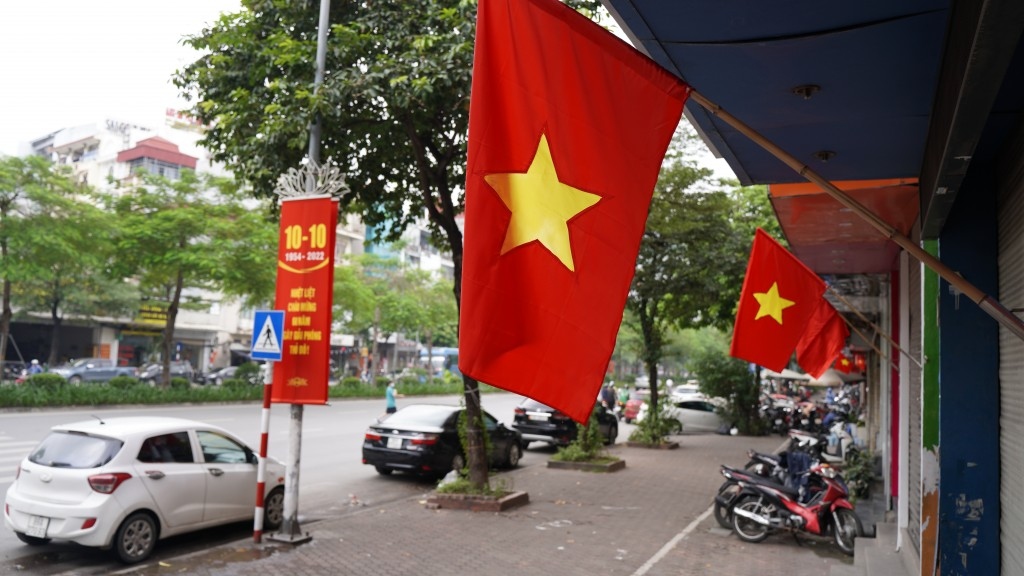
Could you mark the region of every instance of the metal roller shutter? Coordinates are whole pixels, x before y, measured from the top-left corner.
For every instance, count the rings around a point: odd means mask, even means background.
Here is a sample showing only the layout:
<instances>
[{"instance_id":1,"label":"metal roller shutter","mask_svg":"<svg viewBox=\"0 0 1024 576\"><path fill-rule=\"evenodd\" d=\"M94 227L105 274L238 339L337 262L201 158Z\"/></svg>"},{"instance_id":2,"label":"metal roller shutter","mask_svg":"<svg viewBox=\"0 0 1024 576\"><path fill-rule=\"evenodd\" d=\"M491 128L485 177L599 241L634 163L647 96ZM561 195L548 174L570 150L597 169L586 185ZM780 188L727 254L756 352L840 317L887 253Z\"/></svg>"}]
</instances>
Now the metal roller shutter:
<instances>
[{"instance_id":1,"label":"metal roller shutter","mask_svg":"<svg viewBox=\"0 0 1024 576\"><path fill-rule=\"evenodd\" d=\"M1024 472L1024 342L1004 328L1000 328L1000 447L1001 469L1000 493L1001 515L1001 573L1007 575L1024 575L1024 499L1020 498L1020 485ZM999 183L999 301L1010 310L1024 309L1024 162L1024 156L1016 154L1016 163Z\"/></svg>"},{"instance_id":2,"label":"metal roller shutter","mask_svg":"<svg viewBox=\"0 0 1024 576\"><path fill-rule=\"evenodd\" d=\"M903 382L909 387L908 426L908 436L906 440L908 497L908 515L907 538L917 557L920 558L921 492L921 458L922 444L921 415L922 411L921 400L921 370L915 363L910 363L910 373ZM910 338L910 351L919 357L922 347L922 323L921 318L922 302L922 276L920 263L913 261L909 268L909 300L908 305L910 312L909 326Z\"/></svg>"}]
</instances>

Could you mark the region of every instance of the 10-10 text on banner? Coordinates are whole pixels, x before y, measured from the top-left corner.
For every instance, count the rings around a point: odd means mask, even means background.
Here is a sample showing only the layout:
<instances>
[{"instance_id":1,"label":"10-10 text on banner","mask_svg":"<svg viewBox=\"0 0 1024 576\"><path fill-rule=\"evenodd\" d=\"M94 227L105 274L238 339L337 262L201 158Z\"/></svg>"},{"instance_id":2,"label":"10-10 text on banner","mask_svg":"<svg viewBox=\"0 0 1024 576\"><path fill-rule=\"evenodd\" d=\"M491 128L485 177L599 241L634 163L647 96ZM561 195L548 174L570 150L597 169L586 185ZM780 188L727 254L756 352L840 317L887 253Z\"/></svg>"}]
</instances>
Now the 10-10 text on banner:
<instances>
[{"instance_id":1,"label":"10-10 text on banner","mask_svg":"<svg viewBox=\"0 0 1024 576\"><path fill-rule=\"evenodd\" d=\"M281 212L275 308L285 311L281 361L275 364L273 372L272 402L296 404L323 404L327 403L335 248L338 201L327 196L309 196L282 200Z\"/></svg>"}]
</instances>

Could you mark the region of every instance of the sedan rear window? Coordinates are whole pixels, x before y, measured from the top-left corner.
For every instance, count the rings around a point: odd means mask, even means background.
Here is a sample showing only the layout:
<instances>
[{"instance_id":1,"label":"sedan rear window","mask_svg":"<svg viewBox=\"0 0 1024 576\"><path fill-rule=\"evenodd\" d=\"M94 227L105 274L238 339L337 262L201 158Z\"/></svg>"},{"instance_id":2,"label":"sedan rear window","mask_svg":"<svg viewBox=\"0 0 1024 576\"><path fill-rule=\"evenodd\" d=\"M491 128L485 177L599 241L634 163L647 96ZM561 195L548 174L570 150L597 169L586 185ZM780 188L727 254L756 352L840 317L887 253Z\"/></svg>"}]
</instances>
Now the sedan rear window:
<instances>
[{"instance_id":1,"label":"sedan rear window","mask_svg":"<svg viewBox=\"0 0 1024 576\"><path fill-rule=\"evenodd\" d=\"M525 398L519 406L527 410L534 410L553 411L553 409L548 406L530 398Z\"/></svg>"},{"instance_id":2,"label":"sedan rear window","mask_svg":"<svg viewBox=\"0 0 1024 576\"><path fill-rule=\"evenodd\" d=\"M383 426L409 426L414 427L423 426L442 427L448 418L459 409L458 407L439 405L408 405L383 421Z\"/></svg>"},{"instance_id":3,"label":"sedan rear window","mask_svg":"<svg viewBox=\"0 0 1024 576\"><path fill-rule=\"evenodd\" d=\"M123 442L113 438L66 432L52 432L29 454L29 461L43 466L69 468L84 469L100 467L110 461L121 449Z\"/></svg>"}]
</instances>

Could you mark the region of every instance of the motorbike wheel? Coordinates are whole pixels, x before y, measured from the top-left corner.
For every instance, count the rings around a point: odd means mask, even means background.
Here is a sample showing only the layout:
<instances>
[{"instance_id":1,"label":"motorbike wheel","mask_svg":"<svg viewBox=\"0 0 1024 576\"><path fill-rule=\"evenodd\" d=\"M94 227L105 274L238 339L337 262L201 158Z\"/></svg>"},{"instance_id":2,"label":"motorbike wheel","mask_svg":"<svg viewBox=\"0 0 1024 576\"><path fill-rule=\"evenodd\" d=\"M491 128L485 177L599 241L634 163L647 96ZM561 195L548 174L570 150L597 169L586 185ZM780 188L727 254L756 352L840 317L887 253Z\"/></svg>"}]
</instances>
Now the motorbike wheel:
<instances>
[{"instance_id":1,"label":"motorbike wheel","mask_svg":"<svg viewBox=\"0 0 1024 576\"><path fill-rule=\"evenodd\" d=\"M738 502L733 508L732 521L732 529L740 539L746 542L755 543L765 540L769 534L769 527L736 513L737 510L743 510L762 517L771 518L774 514L774 508L757 497L749 496Z\"/></svg>"},{"instance_id":2,"label":"motorbike wheel","mask_svg":"<svg viewBox=\"0 0 1024 576\"><path fill-rule=\"evenodd\" d=\"M729 530L733 530L731 507L720 504L716 496L714 500L714 515L716 520L721 527ZM726 480L720 487L717 493L718 497L727 493L733 498L740 488L739 485L732 481Z\"/></svg>"},{"instance_id":3,"label":"motorbike wheel","mask_svg":"<svg viewBox=\"0 0 1024 576\"><path fill-rule=\"evenodd\" d=\"M853 511L845 508L838 508L833 511L833 534L836 545L843 553L850 556L854 556L855 539L861 534L861 525L858 517Z\"/></svg>"}]
</instances>

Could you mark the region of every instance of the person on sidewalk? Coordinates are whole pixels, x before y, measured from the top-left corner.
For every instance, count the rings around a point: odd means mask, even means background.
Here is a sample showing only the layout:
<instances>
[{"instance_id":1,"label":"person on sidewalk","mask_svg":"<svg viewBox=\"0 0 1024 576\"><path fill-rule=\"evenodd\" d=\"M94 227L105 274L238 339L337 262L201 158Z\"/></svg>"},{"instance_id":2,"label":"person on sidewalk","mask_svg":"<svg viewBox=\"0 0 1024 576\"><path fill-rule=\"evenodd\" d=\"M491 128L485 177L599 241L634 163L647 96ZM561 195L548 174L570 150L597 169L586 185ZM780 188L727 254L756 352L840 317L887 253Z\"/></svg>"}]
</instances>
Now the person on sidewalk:
<instances>
[{"instance_id":1,"label":"person on sidewalk","mask_svg":"<svg viewBox=\"0 0 1024 576\"><path fill-rule=\"evenodd\" d=\"M377 421L382 421L397 411L397 407L396 398L402 398L405 396L397 392L395 384L392 380L388 385L386 389L386 412Z\"/></svg>"}]
</instances>

